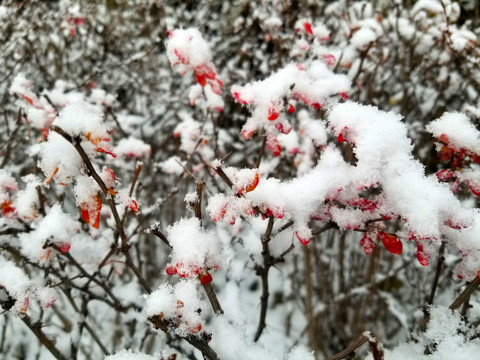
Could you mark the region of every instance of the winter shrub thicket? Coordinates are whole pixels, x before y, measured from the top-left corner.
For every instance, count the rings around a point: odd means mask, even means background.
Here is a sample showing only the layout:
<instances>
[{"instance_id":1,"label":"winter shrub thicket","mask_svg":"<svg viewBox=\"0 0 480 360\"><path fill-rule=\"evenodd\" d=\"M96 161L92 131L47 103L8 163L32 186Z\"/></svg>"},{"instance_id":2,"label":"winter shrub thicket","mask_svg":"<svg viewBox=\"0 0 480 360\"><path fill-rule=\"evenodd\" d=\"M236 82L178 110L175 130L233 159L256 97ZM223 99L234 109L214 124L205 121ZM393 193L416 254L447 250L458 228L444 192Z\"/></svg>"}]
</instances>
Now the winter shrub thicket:
<instances>
[{"instance_id":1,"label":"winter shrub thicket","mask_svg":"<svg viewBox=\"0 0 480 360\"><path fill-rule=\"evenodd\" d=\"M0 4L0 103L1 107L0 188L0 359L9 359L324 359L339 359L353 354L374 359L428 359L475 358L478 352L479 301L475 289L480 283L480 216L476 207L480 189L480 102L479 4L474 1L425 0L413 1L121 1L6 1Z\"/></svg>"}]
</instances>

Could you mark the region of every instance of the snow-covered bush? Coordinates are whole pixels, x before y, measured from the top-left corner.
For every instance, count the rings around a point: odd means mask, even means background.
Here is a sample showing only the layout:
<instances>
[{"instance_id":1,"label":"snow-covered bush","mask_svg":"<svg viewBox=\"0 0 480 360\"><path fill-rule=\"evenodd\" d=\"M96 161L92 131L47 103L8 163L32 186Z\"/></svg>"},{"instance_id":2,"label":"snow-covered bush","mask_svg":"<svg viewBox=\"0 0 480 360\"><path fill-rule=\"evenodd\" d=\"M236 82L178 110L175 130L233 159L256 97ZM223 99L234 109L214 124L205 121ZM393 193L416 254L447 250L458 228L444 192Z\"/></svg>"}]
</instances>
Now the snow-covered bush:
<instances>
[{"instance_id":1,"label":"snow-covered bush","mask_svg":"<svg viewBox=\"0 0 480 360\"><path fill-rule=\"evenodd\" d=\"M266 359L309 360L353 354L374 359L415 359L472 358L478 350L478 296L473 292L480 283L480 216L476 199L480 193L480 130L478 23L476 2L443 0L395 1L201 1L191 2L124 0L77 2L70 0L28 2L8 0L0 4L0 103L2 107L0 167L0 302L1 354L7 359Z\"/></svg>"}]
</instances>

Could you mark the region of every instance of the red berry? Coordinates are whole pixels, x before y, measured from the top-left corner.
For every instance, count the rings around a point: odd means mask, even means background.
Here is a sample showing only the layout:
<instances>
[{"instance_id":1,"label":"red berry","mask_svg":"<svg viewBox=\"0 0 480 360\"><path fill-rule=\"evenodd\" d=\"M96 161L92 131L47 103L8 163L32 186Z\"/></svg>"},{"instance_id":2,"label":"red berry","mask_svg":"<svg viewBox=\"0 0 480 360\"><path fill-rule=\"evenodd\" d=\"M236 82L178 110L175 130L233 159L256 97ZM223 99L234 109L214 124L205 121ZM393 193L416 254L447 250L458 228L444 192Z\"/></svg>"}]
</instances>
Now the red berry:
<instances>
[{"instance_id":1,"label":"red berry","mask_svg":"<svg viewBox=\"0 0 480 360\"><path fill-rule=\"evenodd\" d=\"M177 272L175 266L171 265L169 265L165 270L166 274L169 275L175 275Z\"/></svg>"}]
</instances>

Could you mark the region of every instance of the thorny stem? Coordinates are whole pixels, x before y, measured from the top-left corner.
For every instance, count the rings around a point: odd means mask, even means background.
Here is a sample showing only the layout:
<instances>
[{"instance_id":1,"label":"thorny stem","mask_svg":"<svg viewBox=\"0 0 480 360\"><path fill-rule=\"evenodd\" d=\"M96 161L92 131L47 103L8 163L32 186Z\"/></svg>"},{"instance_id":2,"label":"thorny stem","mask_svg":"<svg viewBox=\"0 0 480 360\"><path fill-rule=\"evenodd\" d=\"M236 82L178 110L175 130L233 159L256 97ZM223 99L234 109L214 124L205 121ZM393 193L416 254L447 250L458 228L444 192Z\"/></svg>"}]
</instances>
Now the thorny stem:
<instances>
[{"instance_id":1,"label":"thorny stem","mask_svg":"<svg viewBox=\"0 0 480 360\"><path fill-rule=\"evenodd\" d=\"M122 243L121 250L125 257L125 264L135 275L141 284L148 293L152 292L151 287L135 265L129 252L130 244L128 244L121 220L117 211L113 196L109 194L107 187L94 168L91 162L80 143L80 139L74 139L59 127L54 125L53 130L61 135L74 146L84 162L88 173L98 184L104 194L111 209Z\"/></svg>"}]
</instances>

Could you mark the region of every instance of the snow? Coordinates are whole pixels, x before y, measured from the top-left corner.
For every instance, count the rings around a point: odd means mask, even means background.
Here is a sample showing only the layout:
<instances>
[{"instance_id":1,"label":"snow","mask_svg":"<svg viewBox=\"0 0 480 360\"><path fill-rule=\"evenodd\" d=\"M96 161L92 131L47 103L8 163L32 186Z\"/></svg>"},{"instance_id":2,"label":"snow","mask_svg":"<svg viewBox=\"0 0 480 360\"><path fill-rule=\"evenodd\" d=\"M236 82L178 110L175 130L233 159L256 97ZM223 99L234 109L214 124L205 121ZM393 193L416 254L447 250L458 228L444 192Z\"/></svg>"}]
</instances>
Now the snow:
<instances>
[{"instance_id":1,"label":"snow","mask_svg":"<svg viewBox=\"0 0 480 360\"><path fill-rule=\"evenodd\" d=\"M430 306L430 319L426 331L417 335L416 341L402 344L391 350L385 350L384 356L385 360L415 359L427 359L444 360L451 359L453 353L456 359L475 359L478 355L478 349L480 345L478 338L471 340L467 340L472 331L465 326L458 311L452 311L446 307L440 306ZM425 348L428 346L431 350L431 354L425 354ZM370 354L365 360L372 360L373 358Z\"/></svg>"},{"instance_id":2,"label":"snow","mask_svg":"<svg viewBox=\"0 0 480 360\"><path fill-rule=\"evenodd\" d=\"M203 229L200 224L200 220L196 218L182 219L167 228L167 237L172 247L171 259L171 263L175 265L177 273L186 276L191 276L203 269L212 269L223 264L219 243L213 231L208 231Z\"/></svg>"},{"instance_id":3,"label":"snow","mask_svg":"<svg viewBox=\"0 0 480 360\"><path fill-rule=\"evenodd\" d=\"M185 336L193 333L196 334L204 323L200 314L201 310L206 304L200 299L197 288L197 284L193 281L183 280L173 286L169 284L162 285L156 290L149 295L145 297L145 312L148 317L157 316L161 319L172 322L170 326L175 333L181 336Z\"/></svg>"},{"instance_id":4,"label":"snow","mask_svg":"<svg viewBox=\"0 0 480 360\"><path fill-rule=\"evenodd\" d=\"M62 242L70 242L72 238L80 227L79 223L73 219L70 215L64 212L59 204L54 204L49 210L46 216L33 224L34 230L28 233L24 233L20 235L21 252L33 262L43 264L48 263L51 259L50 255L52 250L44 247L46 242L50 241L58 245Z\"/></svg>"},{"instance_id":5,"label":"snow","mask_svg":"<svg viewBox=\"0 0 480 360\"><path fill-rule=\"evenodd\" d=\"M155 355L153 356L142 353L128 349L123 349L119 351L118 351L113 355L105 356L104 360L159 360L164 358L162 357L161 359L160 355Z\"/></svg>"},{"instance_id":6,"label":"snow","mask_svg":"<svg viewBox=\"0 0 480 360\"><path fill-rule=\"evenodd\" d=\"M185 170L184 167L186 165L186 161L182 161L179 156L172 156L166 160L159 163L158 162L158 166L162 172L169 174L175 175L179 176L183 174Z\"/></svg>"},{"instance_id":7,"label":"snow","mask_svg":"<svg viewBox=\"0 0 480 360\"><path fill-rule=\"evenodd\" d=\"M66 184L70 183L79 175L84 174L84 164L82 159L75 148L65 139L60 134L51 131L48 136L47 141L36 145L31 148L31 155L39 155L39 165L47 180L51 178L57 183Z\"/></svg>"},{"instance_id":8,"label":"snow","mask_svg":"<svg viewBox=\"0 0 480 360\"><path fill-rule=\"evenodd\" d=\"M426 128L435 138L440 139L441 135L444 134L448 137L448 145L457 150L464 149L480 154L480 133L470 121L466 115L457 112L453 113L449 113L447 112L437 119L429 123Z\"/></svg>"},{"instance_id":9,"label":"snow","mask_svg":"<svg viewBox=\"0 0 480 360\"><path fill-rule=\"evenodd\" d=\"M151 152L151 146L143 141L132 136L121 139L118 143L115 149L116 154L120 156L134 158L141 158L149 156Z\"/></svg>"},{"instance_id":10,"label":"snow","mask_svg":"<svg viewBox=\"0 0 480 360\"><path fill-rule=\"evenodd\" d=\"M108 127L104 124L101 113L98 112L96 108L85 102L78 101L68 105L60 112L59 117L54 120L53 125L57 126L73 137L83 135L96 144L105 139L109 140Z\"/></svg>"}]
</instances>

